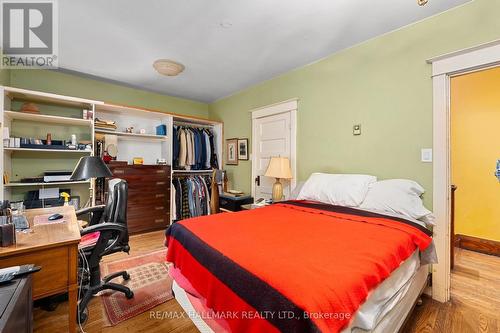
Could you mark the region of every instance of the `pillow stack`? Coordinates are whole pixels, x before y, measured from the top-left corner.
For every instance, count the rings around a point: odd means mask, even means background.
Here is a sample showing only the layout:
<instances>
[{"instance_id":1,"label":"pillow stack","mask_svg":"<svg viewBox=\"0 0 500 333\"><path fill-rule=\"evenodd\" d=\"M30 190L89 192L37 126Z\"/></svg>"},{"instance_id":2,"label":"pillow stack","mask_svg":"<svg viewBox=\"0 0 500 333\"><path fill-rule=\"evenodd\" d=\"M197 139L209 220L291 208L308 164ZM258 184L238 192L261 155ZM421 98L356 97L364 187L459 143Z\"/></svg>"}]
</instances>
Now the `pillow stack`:
<instances>
[{"instance_id":1,"label":"pillow stack","mask_svg":"<svg viewBox=\"0 0 500 333\"><path fill-rule=\"evenodd\" d=\"M362 209L387 213L402 215L414 219L420 220L428 225L433 225L434 221L432 213L424 207L421 197L425 191L421 185L414 181L403 179L394 179L378 181L375 176L354 174L335 174L313 173L305 183L296 199L317 201L329 204L351 207L357 207Z\"/></svg>"}]
</instances>

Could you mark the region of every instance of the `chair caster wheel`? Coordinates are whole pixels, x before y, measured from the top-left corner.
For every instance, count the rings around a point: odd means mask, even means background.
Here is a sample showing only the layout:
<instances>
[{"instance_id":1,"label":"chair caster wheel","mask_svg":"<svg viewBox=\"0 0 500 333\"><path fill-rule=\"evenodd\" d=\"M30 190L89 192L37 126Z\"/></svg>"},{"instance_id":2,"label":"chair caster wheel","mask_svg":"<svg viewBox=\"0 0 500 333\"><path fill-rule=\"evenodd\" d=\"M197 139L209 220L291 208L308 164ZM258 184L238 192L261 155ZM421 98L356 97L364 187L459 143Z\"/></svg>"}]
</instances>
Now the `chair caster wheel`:
<instances>
[{"instance_id":1,"label":"chair caster wheel","mask_svg":"<svg viewBox=\"0 0 500 333\"><path fill-rule=\"evenodd\" d=\"M126 273L122 276L125 281L129 280L130 278L130 274Z\"/></svg>"},{"instance_id":2,"label":"chair caster wheel","mask_svg":"<svg viewBox=\"0 0 500 333\"><path fill-rule=\"evenodd\" d=\"M130 292L126 292L125 295L127 299L132 299L134 296L134 294L131 290Z\"/></svg>"},{"instance_id":3,"label":"chair caster wheel","mask_svg":"<svg viewBox=\"0 0 500 333\"><path fill-rule=\"evenodd\" d=\"M86 308L79 312L77 314L77 322L78 324L82 324L86 322L88 318L88 309Z\"/></svg>"}]
</instances>

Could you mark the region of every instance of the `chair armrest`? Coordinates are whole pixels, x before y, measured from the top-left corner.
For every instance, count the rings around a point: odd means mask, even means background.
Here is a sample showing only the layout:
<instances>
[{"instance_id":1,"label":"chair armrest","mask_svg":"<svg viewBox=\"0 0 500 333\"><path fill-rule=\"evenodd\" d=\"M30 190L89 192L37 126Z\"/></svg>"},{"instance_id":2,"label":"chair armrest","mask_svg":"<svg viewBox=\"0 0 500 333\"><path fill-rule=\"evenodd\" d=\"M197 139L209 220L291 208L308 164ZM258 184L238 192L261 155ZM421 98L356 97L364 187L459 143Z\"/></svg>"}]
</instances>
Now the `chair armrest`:
<instances>
[{"instance_id":1,"label":"chair armrest","mask_svg":"<svg viewBox=\"0 0 500 333\"><path fill-rule=\"evenodd\" d=\"M126 232L127 228L123 225L115 223L111 223L105 222L107 223L102 223L91 226L88 227L80 231L80 235L83 236L91 233L98 232L108 231L113 231Z\"/></svg>"},{"instance_id":2,"label":"chair armrest","mask_svg":"<svg viewBox=\"0 0 500 333\"><path fill-rule=\"evenodd\" d=\"M99 261L101 257L116 252L117 248L128 253L129 249L128 244L123 242L127 234L127 227L123 225L115 223L106 223L108 222L98 224L88 227L81 231L81 236L94 233L99 233L99 237L93 247L90 261L97 260Z\"/></svg>"},{"instance_id":3,"label":"chair armrest","mask_svg":"<svg viewBox=\"0 0 500 333\"><path fill-rule=\"evenodd\" d=\"M76 210L76 215L79 216L86 214L97 212L101 212L104 210L105 206L106 205L96 205L98 206L89 207L81 209L77 211Z\"/></svg>"}]
</instances>

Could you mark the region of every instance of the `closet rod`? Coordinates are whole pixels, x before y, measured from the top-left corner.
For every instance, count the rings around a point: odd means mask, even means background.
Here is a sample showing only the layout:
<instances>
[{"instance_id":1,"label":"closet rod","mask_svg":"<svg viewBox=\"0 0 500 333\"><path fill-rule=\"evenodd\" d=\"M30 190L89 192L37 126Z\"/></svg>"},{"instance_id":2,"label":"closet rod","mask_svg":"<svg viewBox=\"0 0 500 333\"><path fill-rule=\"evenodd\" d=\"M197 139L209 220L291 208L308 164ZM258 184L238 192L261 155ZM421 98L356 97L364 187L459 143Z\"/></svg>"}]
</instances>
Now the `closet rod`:
<instances>
[{"instance_id":1,"label":"closet rod","mask_svg":"<svg viewBox=\"0 0 500 333\"><path fill-rule=\"evenodd\" d=\"M177 125L189 127L207 128L212 128L215 126L213 125L207 125L197 124L186 122L184 122L174 121L174 126Z\"/></svg>"}]
</instances>

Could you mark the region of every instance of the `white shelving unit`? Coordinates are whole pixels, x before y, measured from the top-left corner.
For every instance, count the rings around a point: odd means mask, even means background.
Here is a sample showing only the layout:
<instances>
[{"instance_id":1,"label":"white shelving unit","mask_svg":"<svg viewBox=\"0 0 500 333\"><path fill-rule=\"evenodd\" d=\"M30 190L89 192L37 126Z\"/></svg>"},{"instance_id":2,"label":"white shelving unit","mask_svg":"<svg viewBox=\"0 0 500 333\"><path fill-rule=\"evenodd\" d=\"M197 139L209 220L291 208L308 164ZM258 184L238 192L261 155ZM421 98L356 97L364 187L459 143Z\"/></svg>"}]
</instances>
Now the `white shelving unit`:
<instances>
[{"instance_id":1,"label":"white shelving unit","mask_svg":"<svg viewBox=\"0 0 500 333\"><path fill-rule=\"evenodd\" d=\"M21 126L24 132L32 128L34 132L33 137L39 139L44 139L41 134L49 128L55 132L65 133L64 129L73 128L79 128L82 133L86 133L93 143L94 133L93 120L82 119L77 117L82 115L81 110L85 109L94 111L96 105L102 104L103 102L86 99L10 87L0 87L0 108L1 130L3 135L5 127L9 128L10 136L14 137L17 127ZM24 192L38 188L56 187L70 188L73 195L83 195L81 204L85 203L85 196L89 194L88 185L92 188L93 184L89 181L70 181L46 183L42 182L32 183L21 183L19 178L40 176L46 163L52 169L57 168L58 163L62 163L66 169L74 167L81 156L93 155L93 150L45 149L33 148L5 147L1 144L0 149L0 166L2 174L7 176L9 183L0 182L0 200L18 200L23 197ZM23 102L30 102L38 104L41 110L39 114L25 113L17 110ZM53 140L70 138L53 138ZM22 168L21 172L16 168ZM30 170L32 165L32 175Z\"/></svg>"},{"instance_id":2,"label":"white shelving unit","mask_svg":"<svg viewBox=\"0 0 500 333\"><path fill-rule=\"evenodd\" d=\"M11 136L18 124L30 124L39 131L32 136L38 139L43 139L42 135L47 129L56 127L78 129L85 132L89 132L90 141L95 144L96 135L107 136L115 141L118 147L117 161L126 161L131 164L134 157L142 157L145 164L156 164L157 159L162 158L172 167L171 177L178 173L189 174L206 174L210 170L174 170L172 160L172 135L174 124L188 125L195 127L209 127L214 135L219 166L223 165L222 153L223 133L223 123L176 114L79 98L17 88L0 86L0 110L1 134L5 126L10 129ZM4 147L0 144L0 166L2 174L7 175L10 182L5 184L0 181L0 200L12 200L12 194L39 188L54 187L77 188L87 196L88 188L84 185L89 185L95 196L95 189L92 181L69 181L45 183L41 182L31 183L20 183L20 177L15 168L23 163L33 163L34 168L43 169L46 163L53 166L54 161L74 161L73 168L80 156L94 155L95 145L93 151ZM39 104L47 107L54 106L48 113L34 114L17 111L22 103L26 101ZM57 113L66 108L73 110L93 110L94 120L79 119L77 113L73 113L69 116ZM116 121L117 131L95 128L94 123L95 118ZM167 135L156 135L156 127L161 124L166 125ZM124 130L130 126L134 127L133 133L129 133ZM30 165L25 164L24 169L29 171ZM40 175L34 174L22 175L33 177ZM140 134L140 129L144 129L145 134ZM24 162L25 159L33 162Z\"/></svg>"},{"instance_id":3,"label":"white shelving unit","mask_svg":"<svg viewBox=\"0 0 500 333\"><path fill-rule=\"evenodd\" d=\"M118 154L116 159L120 161L126 161L131 164L134 157L142 157L146 165L156 164L157 158L162 158L167 160L167 162L171 160L170 138L168 136L172 121L172 116L166 113L144 109L105 103L101 105L96 106L95 119L115 121L117 127L116 131L95 128L95 133L111 136L116 136ZM167 136L156 135L156 127L164 124L167 128ZM134 127L133 133L124 132L127 127ZM145 134L139 134L140 129L144 129Z\"/></svg>"}]
</instances>

